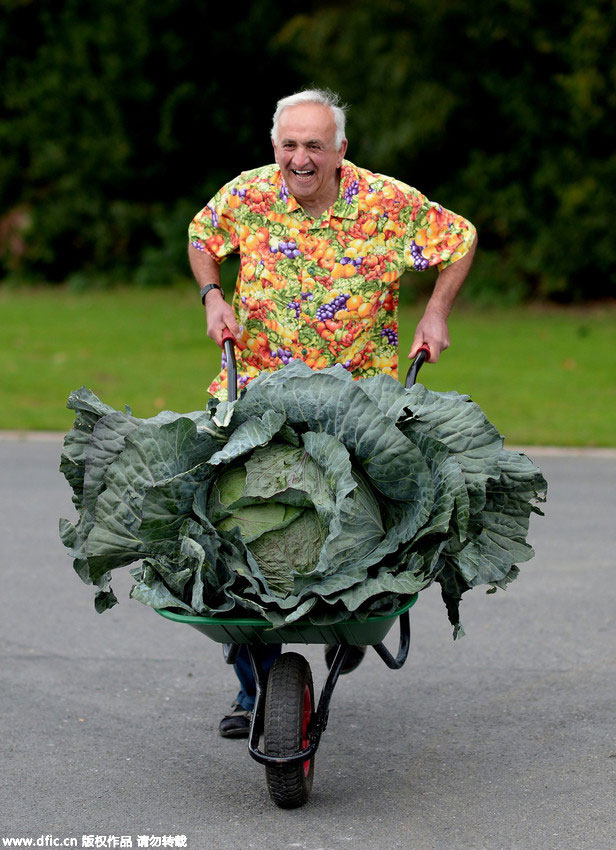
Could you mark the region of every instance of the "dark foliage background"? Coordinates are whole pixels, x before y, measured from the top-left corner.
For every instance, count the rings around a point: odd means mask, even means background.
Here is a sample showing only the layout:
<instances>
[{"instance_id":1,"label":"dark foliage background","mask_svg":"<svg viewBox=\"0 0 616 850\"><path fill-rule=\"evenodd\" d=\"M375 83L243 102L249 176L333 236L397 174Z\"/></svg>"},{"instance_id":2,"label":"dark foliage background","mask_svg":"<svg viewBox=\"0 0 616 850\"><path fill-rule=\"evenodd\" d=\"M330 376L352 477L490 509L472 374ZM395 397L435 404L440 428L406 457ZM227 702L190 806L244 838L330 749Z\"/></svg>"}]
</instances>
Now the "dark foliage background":
<instances>
[{"instance_id":1,"label":"dark foliage background","mask_svg":"<svg viewBox=\"0 0 616 850\"><path fill-rule=\"evenodd\" d=\"M366 0L302 3L302 14L270 0L230 4L176 0L88 3L83 0L3 0L0 4L1 107L0 140L0 270L5 281L68 282L76 288L122 280L143 284L166 284L188 274L184 245L188 221L219 187L238 172L272 160L269 131L275 100L301 87L315 85L334 88L349 105L349 158L374 170L397 176L474 221L479 230L481 251L465 291L478 300L515 301L534 296L569 302L614 295L616 248L610 225L616 186L616 7L611 0L571 0L566 4L543 0Z\"/></svg>"}]
</instances>

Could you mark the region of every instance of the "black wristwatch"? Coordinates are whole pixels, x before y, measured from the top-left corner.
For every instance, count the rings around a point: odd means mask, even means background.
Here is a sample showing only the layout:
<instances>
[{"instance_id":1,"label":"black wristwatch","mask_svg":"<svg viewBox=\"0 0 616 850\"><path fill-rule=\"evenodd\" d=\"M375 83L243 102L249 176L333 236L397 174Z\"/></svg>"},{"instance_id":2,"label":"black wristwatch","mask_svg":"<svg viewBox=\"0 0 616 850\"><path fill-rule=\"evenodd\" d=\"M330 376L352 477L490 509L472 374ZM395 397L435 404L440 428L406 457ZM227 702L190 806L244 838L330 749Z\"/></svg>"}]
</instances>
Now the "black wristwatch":
<instances>
[{"instance_id":1,"label":"black wristwatch","mask_svg":"<svg viewBox=\"0 0 616 850\"><path fill-rule=\"evenodd\" d=\"M220 292L223 299L224 299L224 293L221 286L215 283L211 283L200 289L200 293L201 301L204 306L205 302L205 298L208 292L213 289L218 289Z\"/></svg>"}]
</instances>

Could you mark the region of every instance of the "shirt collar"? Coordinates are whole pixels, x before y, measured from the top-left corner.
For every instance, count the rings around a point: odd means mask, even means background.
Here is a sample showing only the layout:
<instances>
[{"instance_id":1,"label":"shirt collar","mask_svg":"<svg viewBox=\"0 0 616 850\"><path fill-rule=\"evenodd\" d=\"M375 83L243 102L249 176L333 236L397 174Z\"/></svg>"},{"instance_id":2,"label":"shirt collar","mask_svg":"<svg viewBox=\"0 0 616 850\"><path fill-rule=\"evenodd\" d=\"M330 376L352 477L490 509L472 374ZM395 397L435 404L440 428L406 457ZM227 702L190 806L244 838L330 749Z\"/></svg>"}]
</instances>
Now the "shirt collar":
<instances>
[{"instance_id":1,"label":"shirt collar","mask_svg":"<svg viewBox=\"0 0 616 850\"><path fill-rule=\"evenodd\" d=\"M342 218L357 219L358 215L358 204L357 185L359 178L356 167L348 161L344 160L341 167L339 193L334 205L324 212L322 216ZM303 209L293 195L289 193L287 203L287 212L292 212ZM280 169L278 169L276 181L280 191L288 191Z\"/></svg>"}]
</instances>

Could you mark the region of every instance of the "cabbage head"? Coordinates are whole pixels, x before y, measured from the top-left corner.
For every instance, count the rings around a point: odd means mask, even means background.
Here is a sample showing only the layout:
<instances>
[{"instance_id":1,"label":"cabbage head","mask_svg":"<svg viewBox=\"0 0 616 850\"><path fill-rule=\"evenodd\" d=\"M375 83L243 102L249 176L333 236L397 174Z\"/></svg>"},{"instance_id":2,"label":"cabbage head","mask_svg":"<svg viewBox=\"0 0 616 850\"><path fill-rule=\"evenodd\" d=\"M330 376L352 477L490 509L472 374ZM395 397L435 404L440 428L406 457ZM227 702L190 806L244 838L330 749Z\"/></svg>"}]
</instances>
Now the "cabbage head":
<instances>
[{"instance_id":1,"label":"cabbage head","mask_svg":"<svg viewBox=\"0 0 616 850\"><path fill-rule=\"evenodd\" d=\"M315 372L297 361L252 381L236 402L209 401L206 410L183 414L167 411L147 420L108 407L84 387L70 395L67 406L75 412L75 425L65 439L60 468L72 489L77 521L60 520L60 534L81 580L96 587L95 606L101 612L117 602L110 585L112 570L137 562L131 596L152 607L219 617L261 616L277 627L300 618L322 624L394 611L410 595L438 581L456 635L460 633L459 604L462 594L475 586L504 587L517 576L518 564L534 555L526 540L530 515L545 498L547 485L542 475L524 454L504 449L501 435L466 395L433 392L418 384L408 391L388 375L354 381L341 366Z\"/></svg>"}]
</instances>

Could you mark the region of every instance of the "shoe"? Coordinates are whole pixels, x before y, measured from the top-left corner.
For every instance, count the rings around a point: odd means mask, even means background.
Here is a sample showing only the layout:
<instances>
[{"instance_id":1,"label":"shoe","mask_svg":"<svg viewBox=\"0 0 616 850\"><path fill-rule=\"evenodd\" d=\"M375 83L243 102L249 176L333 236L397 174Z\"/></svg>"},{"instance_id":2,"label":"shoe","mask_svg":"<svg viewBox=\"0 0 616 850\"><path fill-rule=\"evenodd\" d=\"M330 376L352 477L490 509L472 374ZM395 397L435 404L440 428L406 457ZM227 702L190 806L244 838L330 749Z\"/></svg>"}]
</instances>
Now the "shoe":
<instances>
[{"instance_id":1,"label":"shoe","mask_svg":"<svg viewBox=\"0 0 616 850\"><path fill-rule=\"evenodd\" d=\"M235 701L231 707L231 713L223 717L219 725L219 732L222 737L231 738L248 738L249 736L252 712L243 708Z\"/></svg>"},{"instance_id":2,"label":"shoe","mask_svg":"<svg viewBox=\"0 0 616 850\"><path fill-rule=\"evenodd\" d=\"M365 646L349 646L350 651L339 673L344 674L349 673L357 668L365 656L367 647ZM331 669L338 647L337 645L327 645L325 648L325 659L328 670Z\"/></svg>"}]
</instances>

